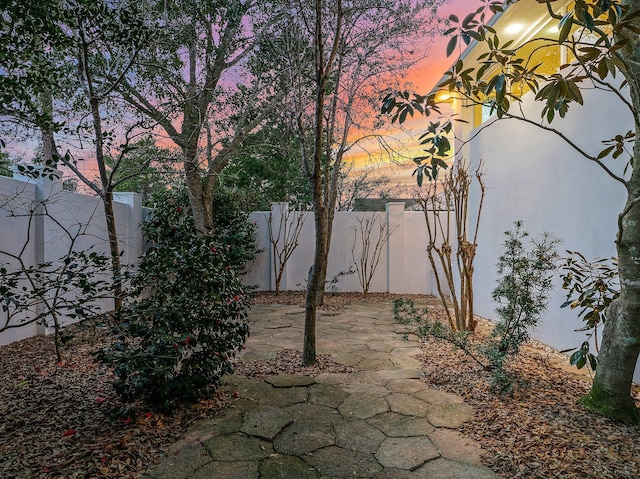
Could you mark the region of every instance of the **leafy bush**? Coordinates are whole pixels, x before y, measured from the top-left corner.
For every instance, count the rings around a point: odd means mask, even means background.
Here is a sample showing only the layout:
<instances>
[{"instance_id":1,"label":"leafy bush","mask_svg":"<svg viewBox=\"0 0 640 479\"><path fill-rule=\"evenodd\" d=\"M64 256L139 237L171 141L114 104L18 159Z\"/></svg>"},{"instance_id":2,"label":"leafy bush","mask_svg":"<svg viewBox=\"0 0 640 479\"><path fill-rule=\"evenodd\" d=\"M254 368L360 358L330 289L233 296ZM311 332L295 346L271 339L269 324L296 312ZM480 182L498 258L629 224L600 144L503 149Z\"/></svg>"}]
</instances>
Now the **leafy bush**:
<instances>
[{"instance_id":1,"label":"leafy bush","mask_svg":"<svg viewBox=\"0 0 640 479\"><path fill-rule=\"evenodd\" d=\"M249 219L248 214L239 209L231 196L221 191L216 191L215 206L213 213L213 222L216 228L212 237L220 244L234 246L226 252L227 260L235 269L242 273L247 263L254 259L259 251L256 244L255 235L255 227ZM154 213L152 220L145 223L145 233L148 240L152 242L173 242L180 243L184 240L194 235L194 223L190 210L187 189L181 188L155 192L152 198Z\"/></svg>"},{"instance_id":2,"label":"leafy bush","mask_svg":"<svg viewBox=\"0 0 640 479\"><path fill-rule=\"evenodd\" d=\"M491 296L499 305L496 312L500 318L492 330L486 342L480 348L481 354L486 357L494 374L494 385L505 392L511 388L511 382L504 373L504 366L507 359L518 354L522 345L529 340L529 331L537 326L542 314L547 308L553 277L559 257L556 248L560 240L551 238L546 232L539 240L531 239L531 248L527 249L522 241L529 235L522 230L522 222L516 221L514 231L505 232L507 238L504 244L505 249L498 261L498 283Z\"/></svg>"},{"instance_id":3,"label":"leafy bush","mask_svg":"<svg viewBox=\"0 0 640 479\"><path fill-rule=\"evenodd\" d=\"M477 348L473 349L469 342L470 333L453 331L450 326L430 319L428 310L417 311L412 301L395 300L393 310L394 317L398 322L416 327L414 332L421 337L430 336L445 340L462 350L486 370L493 372L493 386L504 394L512 389L512 383L505 371L505 365L508 359L518 355L521 347L529 338L529 330L537 325L541 315L546 309L552 284L552 278L558 258L556 247L559 241L545 234L540 240L532 240L532 249L526 249L522 240L529 235L522 230L522 222L516 222L514 231L506 231L505 251L498 260L498 284L491 296L500 304L496 311L500 319L494 326L491 332Z\"/></svg>"},{"instance_id":4,"label":"leafy bush","mask_svg":"<svg viewBox=\"0 0 640 479\"><path fill-rule=\"evenodd\" d=\"M247 317L250 295L240 280L238 260L245 257L246 252L236 253L239 245L220 242L223 235L216 238L197 236L182 193L164 192L156 199L156 207L152 216L142 227L152 246L141 260L138 272L132 280L132 298L118 314L118 326L113 330L114 340L111 346L100 353L101 358L114 368L116 392L125 400L143 397L170 409L176 399L192 400L215 389L223 375L232 372L231 360L244 343L249 333Z\"/></svg>"},{"instance_id":5,"label":"leafy bush","mask_svg":"<svg viewBox=\"0 0 640 479\"><path fill-rule=\"evenodd\" d=\"M619 295L619 283L617 259L613 258L596 259L589 261L580 252L568 251L569 256L565 258L562 267L564 272L561 276L563 280L563 289L567 290L566 300L561 306L562 308L579 309L578 316L584 321L585 325L576 331L585 331L588 339L578 348L572 348L562 351L567 352L576 349L570 358L570 363L580 369L586 365L595 371L597 365L597 356L590 352L590 340L593 339L596 351L599 349L598 330L606 322L606 311L609 306Z\"/></svg>"}]
</instances>

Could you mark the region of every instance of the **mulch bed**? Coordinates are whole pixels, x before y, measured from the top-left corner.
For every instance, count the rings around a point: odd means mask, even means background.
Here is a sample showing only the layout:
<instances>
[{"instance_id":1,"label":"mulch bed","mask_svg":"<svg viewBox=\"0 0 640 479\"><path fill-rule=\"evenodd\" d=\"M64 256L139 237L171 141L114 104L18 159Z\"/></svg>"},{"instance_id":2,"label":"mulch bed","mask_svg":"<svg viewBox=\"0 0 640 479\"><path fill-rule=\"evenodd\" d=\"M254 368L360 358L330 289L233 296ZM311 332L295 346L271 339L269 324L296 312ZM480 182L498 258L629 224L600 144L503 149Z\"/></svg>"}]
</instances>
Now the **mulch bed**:
<instances>
[{"instance_id":1,"label":"mulch bed","mask_svg":"<svg viewBox=\"0 0 640 479\"><path fill-rule=\"evenodd\" d=\"M458 394L474 408L474 419L461 427L461 432L479 441L485 451L483 463L505 478L551 478L636 479L640 477L640 427L627 425L606 419L593 413L581 405L578 400L590 390L590 377L561 369L550 363L550 348L534 342L515 359L508 364L508 373L515 382L513 394L501 395L492 390L490 373L485 372L462 352L438 340L426 339L421 346L425 353L421 357L427 381L435 388ZM633 395L640 408L640 388L634 386Z\"/></svg>"},{"instance_id":2,"label":"mulch bed","mask_svg":"<svg viewBox=\"0 0 640 479\"><path fill-rule=\"evenodd\" d=\"M74 339L65 346L63 363L56 363L51 337L35 337L0 348L0 478L138 478L154 460L162 456L188 426L199 418L219 414L229 403L229 397L222 395L177 409L169 416L140 403L132 405L129 414L122 414L122 408L110 386L111 372L96 362L92 352L105 339L95 327L76 327ZM474 420L463 426L462 432L478 440L486 452L484 462L504 478L640 478L640 427L623 425L592 414L576 401L589 390L589 379L552 366L548 360L553 351L535 343L509 365L509 371L516 380L516 387L512 396L499 396L490 390L490 377L462 353L439 341L425 340L423 361L426 380L434 387L459 394L475 408ZM237 366L238 373L258 378L276 374L301 372L312 375L327 371L344 372L350 369L322 356L317 367L302 371L299 351L286 350L273 361L249 361ZM328 294L325 299L325 309L340 309L352 301L389 301L397 295L370 294L365 298L360 294ZM259 294L255 302L303 304L305 294L287 292L276 297L271 294ZM635 388L634 393L640 405L640 389Z\"/></svg>"},{"instance_id":3,"label":"mulch bed","mask_svg":"<svg viewBox=\"0 0 640 479\"><path fill-rule=\"evenodd\" d=\"M72 327L75 337L64 349L64 362L57 363L51 337L35 337L0 347L0 478L139 478L153 460L165 454L169 447L194 420L216 414L230 402L230 398L220 395L189 406L181 406L170 415L155 411L143 403L128 405L126 411L118 401L111 385L112 376L109 369L97 363L92 353L104 339L98 327L76 327Z\"/></svg>"}]
</instances>

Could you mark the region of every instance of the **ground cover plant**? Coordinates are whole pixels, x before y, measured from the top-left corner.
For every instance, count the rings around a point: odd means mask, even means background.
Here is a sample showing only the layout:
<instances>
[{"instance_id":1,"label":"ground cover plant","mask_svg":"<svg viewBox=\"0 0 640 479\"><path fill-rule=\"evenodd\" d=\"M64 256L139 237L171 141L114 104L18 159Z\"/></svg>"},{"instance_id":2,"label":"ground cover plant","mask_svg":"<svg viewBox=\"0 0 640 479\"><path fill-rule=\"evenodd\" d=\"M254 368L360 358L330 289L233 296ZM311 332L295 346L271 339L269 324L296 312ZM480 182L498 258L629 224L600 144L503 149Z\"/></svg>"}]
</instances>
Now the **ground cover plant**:
<instances>
[{"instance_id":1,"label":"ground cover plant","mask_svg":"<svg viewBox=\"0 0 640 479\"><path fill-rule=\"evenodd\" d=\"M640 428L605 418L590 411L579 402L580 397L588 392L592 381L590 377L570 366L567 357L535 341L528 343L515 361L509 361L505 367L515 382L511 394L497 394L492 387L492 377L464 353L435 338L424 338L421 347L424 352L420 357L426 380L432 387L460 395L474 410L474 419L461 427L460 432L478 441L484 450L483 463L505 479L544 478L587 479L630 479L638 477L640 469ZM481 319L478 330L470 342L477 346L492 325ZM640 387L634 386L632 392L636 405L640 405ZM441 315L434 306L431 311L434 316Z\"/></svg>"}]
</instances>

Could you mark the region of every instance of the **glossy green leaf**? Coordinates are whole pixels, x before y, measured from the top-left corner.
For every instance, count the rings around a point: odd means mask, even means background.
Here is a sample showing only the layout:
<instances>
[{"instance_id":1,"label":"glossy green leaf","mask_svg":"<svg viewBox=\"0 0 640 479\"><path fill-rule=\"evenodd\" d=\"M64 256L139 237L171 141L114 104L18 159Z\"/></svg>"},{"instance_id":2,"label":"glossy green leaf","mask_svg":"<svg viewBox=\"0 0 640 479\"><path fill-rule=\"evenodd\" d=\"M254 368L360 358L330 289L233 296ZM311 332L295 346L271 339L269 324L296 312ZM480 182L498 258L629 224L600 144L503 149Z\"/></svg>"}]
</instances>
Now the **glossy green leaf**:
<instances>
[{"instance_id":1,"label":"glossy green leaf","mask_svg":"<svg viewBox=\"0 0 640 479\"><path fill-rule=\"evenodd\" d=\"M446 50L446 56L449 57L454 51L456 47L457 43L458 35L451 37L447 45Z\"/></svg>"},{"instance_id":2,"label":"glossy green leaf","mask_svg":"<svg viewBox=\"0 0 640 479\"><path fill-rule=\"evenodd\" d=\"M569 12L561 19L558 27L559 29L559 38L558 40L560 44L565 42L571 30L573 23L573 12Z\"/></svg>"},{"instance_id":3,"label":"glossy green leaf","mask_svg":"<svg viewBox=\"0 0 640 479\"><path fill-rule=\"evenodd\" d=\"M577 365L578 362L583 359L584 355L583 351L580 349L576 351L570 356L570 364L573 366Z\"/></svg>"}]
</instances>

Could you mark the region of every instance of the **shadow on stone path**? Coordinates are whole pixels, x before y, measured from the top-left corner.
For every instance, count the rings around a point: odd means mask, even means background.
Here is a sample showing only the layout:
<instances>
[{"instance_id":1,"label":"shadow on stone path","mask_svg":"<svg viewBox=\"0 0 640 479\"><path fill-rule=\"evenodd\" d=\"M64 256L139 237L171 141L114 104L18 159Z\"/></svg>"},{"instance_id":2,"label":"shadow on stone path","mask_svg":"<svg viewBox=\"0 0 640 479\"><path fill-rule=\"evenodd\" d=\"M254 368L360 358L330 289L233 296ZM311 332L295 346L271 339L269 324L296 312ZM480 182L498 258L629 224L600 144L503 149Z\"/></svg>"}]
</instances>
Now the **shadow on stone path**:
<instances>
[{"instance_id":1,"label":"shadow on stone path","mask_svg":"<svg viewBox=\"0 0 640 479\"><path fill-rule=\"evenodd\" d=\"M335 479L339 478L412 479L494 479L499 476L480 464L480 448L474 441L463 436L455 430L472 417L472 408L455 395L429 388L421 379L420 362L412 357L421 352L416 341L403 341L404 326L393 323L390 303L352 303L341 313L322 313L317 322L317 354L331 354L334 361L358 367L357 373L323 374L315 378L286 375L258 381L235 375L225 378L225 388L238 393L238 398L223 416L199 421L172 447L169 456L147 470L146 479ZM253 305L251 312L251 335L242 354L244 359L272 359L280 349L302 349L304 310L298 307L279 305Z\"/></svg>"}]
</instances>

